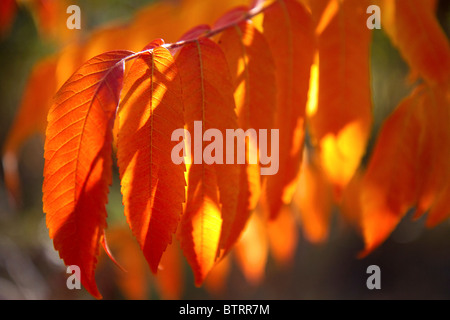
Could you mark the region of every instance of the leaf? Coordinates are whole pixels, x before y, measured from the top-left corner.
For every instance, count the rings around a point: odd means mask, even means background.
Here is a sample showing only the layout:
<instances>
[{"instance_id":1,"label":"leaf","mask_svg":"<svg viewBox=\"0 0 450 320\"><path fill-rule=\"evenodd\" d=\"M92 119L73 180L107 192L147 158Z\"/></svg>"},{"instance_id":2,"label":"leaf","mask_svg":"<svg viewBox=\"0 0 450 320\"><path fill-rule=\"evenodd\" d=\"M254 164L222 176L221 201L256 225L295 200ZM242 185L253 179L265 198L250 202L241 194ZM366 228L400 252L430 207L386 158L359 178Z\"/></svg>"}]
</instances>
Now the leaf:
<instances>
[{"instance_id":1,"label":"leaf","mask_svg":"<svg viewBox=\"0 0 450 320\"><path fill-rule=\"evenodd\" d=\"M426 222L427 227L433 227L442 222L450 217L450 207L448 199L450 198L450 185L448 182L444 187L444 189L439 192L436 197L435 201L432 206L429 212L428 218ZM449 182L450 176L447 171L446 178Z\"/></svg>"},{"instance_id":2,"label":"leaf","mask_svg":"<svg viewBox=\"0 0 450 320\"><path fill-rule=\"evenodd\" d=\"M263 31L275 60L277 91L277 111L274 128L279 129L279 170L276 175L268 176L266 191L269 211L272 219L276 217L283 203L290 203L294 190L301 162L303 149L305 112L309 82L309 76L315 48L315 43L311 16L302 5L293 0L279 0L264 12Z\"/></svg>"},{"instance_id":3,"label":"leaf","mask_svg":"<svg viewBox=\"0 0 450 320\"><path fill-rule=\"evenodd\" d=\"M343 193L342 198L339 204L339 208L341 216L352 226L358 230L362 234L361 226L362 226L361 220L362 218L362 204L360 199L361 195L362 184L362 180L365 170L361 169L356 171L354 175L347 185Z\"/></svg>"},{"instance_id":4,"label":"leaf","mask_svg":"<svg viewBox=\"0 0 450 320\"><path fill-rule=\"evenodd\" d=\"M94 275L99 249L99 242L106 226L106 212L105 205L107 201L108 186L111 182L112 127L122 85L123 71L123 59L133 53L126 51L116 51L102 54L89 60L75 72L57 93L53 105L49 111L44 154L45 160L43 190L43 209L46 214L47 226L55 247L66 265L78 265L81 270L81 282L90 293L97 298L101 297L96 285Z\"/></svg>"},{"instance_id":5,"label":"leaf","mask_svg":"<svg viewBox=\"0 0 450 320\"><path fill-rule=\"evenodd\" d=\"M207 0L197 1L199 0L182 0L177 2L165 1L152 2L149 6L142 9L137 13L129 28L128 33L133 35L132 41L140 44L139 49L147 43L149 39L153 39L159 37L163 38L168 42L175 42L185 31L190 29L199 24L208 24L212 23L224 12L236 6L246 4L247 0L229 0L225 1Z\"/></svg>"},{"instance_id":6,"label":"leaf","mask_svg":"<svg viewBox=\"0 0 450 320\"><path fill-rule=\"evenodd\" d=\"M297 246L299 237L297 225L294 215L289 205L283 205L276 219L269 220L266 225L270 250L277 264L281 267L287 267L292 263Z\"/></svg>"},{"instance_id":7,"label":"leaf","mask_svg":"<svg viewBox=\"0 0 450 320\"><path fill-rule=\"evenodd\" d=\"M229 230L229 226L233 223L237 204L239 179L239 166L235 164L205 164L204 159L200 162L203 150L207 144L202 141L203 133L210 128L215 128L225 137L225 130L237 128L232 82L224 55L219 46L207 38L201 38L183 46L176 60L183 86L183 99L185 107L185 119L187 128L192 137L194 161L190 167L188 178L188 196L185 211L180 222L179 237L182 250L193 270L196 284L200 285L213 266L222 248L219 244L229 236L222 231ZM194 128L194 121L200 121L202 126L202 132L195 133Z\"/></svg>"},{"instance_id":8,"label":"leaf","mask_svg":"<svg viewBox=\"0 0 450 320\"><path fill-rule=\"evenodd\" d=\"M450 133L448 129L448 125L450 120L450 104L449 85L439 85L441 86L423 87L423 94L418 102L420 115L423 121L420 153L418 157L418 170L416 174L417 178L418 196L415 217L419 217L425 212L431 208L427 221L427 226L434 226L440 222L450 214L450 203L442 198L447 194L450 183L450 167L449 163L450 155Z\"/></svg>"},{"instance_id":9,"label":"leaf","mask_svg":"<svg viewBox=\"0 0 450 320\"><path fill-rule=\"evenodd\" d=\"M430 84L448 81L450 76L450 49L448 39L437 20L433 7L433 1L411 0L381 0L381 6L383 27L393 43L398 49L413 71L419 74Z\"/></svg>"},{"instance_id":10,"label":"leaf","mask_svg":"<svg viewBox=\"0 0 450 320\"><path fill-rule=\"evenodd\" d=\"M184 10L184 14L183 18L186 22L184 30L190 29L194 26L202 23L205 24L211 24L219 18L223 13L228 11L235 7L247 5L249 0L230 0L226 1L206 0L201 1L193 0L182 0L182 7Z\"/></svg>"},{"instance_id":11,"label":"leaf","mask_svg":"<svg viewBox=\"0 0 450 320\"><path fill-rule=\"evenodd\" d=\"M227 255L221 260L217 263L208 275L204 283L205 288L208 292L210 294L214 296L218 296L222 294L226 289L231 266L231 255Z\"/></svg>"},{"instance_id":12,"label":"leaf","mask_svg":"<svg viewBox=\"0 0 450 320\"><path fill-rule=\"evenodd\" d=\"M29 0L27 1L21 1L27 6L28 6L32 13L38 30L41 36L57 41L61 43L69 42L69 40L73 39L80 34L80 29L71 29L67 28L67 19L69 16L66 11L71 4L77 4L76 1L60 0Z\"/></svg>"},{"instance_id":13,"label":"leaf","mask_svg":"<svg viewBox=\"0 0 450 320\"><path fill-rule=\"evenodd\" d=\"M90 58L100 54L103 52L97 52L93 55L88 57L85 56L85 46L77 42L73 42L66 46L60 51L58 55L58 59L56 71L56 78L57 88L60 88L65 82L84 62Z\"/></svg>"},{"instance_id":14,"label":"leaf","mask_svg":"<svg viewBox=\"0 0 450 320\"><path fill-rule=\"evenodd\" d=\"M137 42L134 36L130 36L130 28L127 28L127 26L119 24L115 24L107 27L100 28L91 33L87 41L83 45L83 54L85 58L94 56L99 54L103 52L115 50L131 50L133 51L141 49L144 46Z\"/></svg>"},{"instance_id":15,"label":"leaf","mask_svg":"<svg viewBox=\"0 0 450 320\"><path fill-rule=\"evenodd\" d=\"M4 37L9 30L14 20L16 14L17 8L15 0L4 0L0 2L0 36Z\"/></svg>"},{"instance_id":16,"label":"leaf","mask_svg":"<svg viewBox=\"0 0 450 320\"><path fill-rule=\"evenodd\" d=\"M171 140L172 131L184 127L183 110L183 103L181 99L181 82L173 59L168 50L162 47L155 47L152 53L141 54L132 65L125 79L123 93L119 110L119 127L118 150L117 154L121 180L121 187L127 220L153 272L156 273L162 255L176 230L182 210L182 205L185 200L185 193L184 164L175 164L171 158L171 150L178 143Z\"/></svg>"},{"instance_id":17,"label":"leaf","mask_svg":"<svg viewBox=\"0 0 450 320\"><path fill-rule=\"evenodd\" d=\"M307 239L313 243L323 243L328 237L332 205L332 195L330 186L328 180L323 172L318 160L316 156L312 155L308 158L306 153L306 159L304 158L300 172L300 176L296 192L293 199L294 204L297 206L302 228Z\"/></svg>"},{"instance_id":18,"label":"leaf","mask_svg":"<svg viewBox=\"0 0 450 320\"><path fill-rule=\"evenodd\" d=\"M337 15L340 8L340 4L338 0L321 0L312 2L313 17L316 27L315 32L317 36L320 36L324 30L324 29L328 27L332 20Z\"/></svg>"},{"instance_id":19,"label":"leaf","mask_svg":"<svg viewBox=\"0 0 450 320\"><path fill-rule=\"evenodd\" d=\"M415 205L417 179L416 175L418 152L420 148L420 140L422 124L417 112L418 104L417 100L422 93L420 89L416 89L411 95L402 101L393 113L385 122L380 132L366 171L362 179L360 202L362 210L361 222L363 234L366 246L362 256L369 253L386 239L407 211Z\"/></svg>"},{"instance_id":20,"label":"leaf","mask_svg":"<svg viewBox=\"0 0 450 320\"><path fill-rule=\"evenodd\" d=\"M52 98L56 91L56 82L55 75L57 58L54 55L41 61L33 67L24 92L19 109L5 142L2 152L5 184L16 204L20 203L21 194L20 193L19 175L17 170L18 166L17 160L19 151L23 143L31 136L36 133L44 133L46 125L46 116L50 107L52 102ZM41 85L45 78L45 86Z\"/></svg>"},{"instance_id":21,"label":"leaf","mask_svg":"<svg viewBox=\"0 0 450 320\"><path fill-rule=\"evenodd\" d=\"M354 0L336 1L321 0L312 2L312 12L316 21L320 21L317 27L318 37L318 75L313 85L318 87L317 105L308 108L308 120L313 144L318 146L322 168L334 186L335 196L340 200L341 194L357 169L364 154L371 127L372 117L371 110L370 73L370 53L371 31L365 27L367 18L366 9L370 4L364 0Z\"/></svg>"},{"instance_id":22,"label":"leaf","mask_svg":"<svg viewBox=\"0 0 450 320\"><path fill-rule=\"evenodd\" d=\"M450 158L450 134L448 130L450 115L448 107L450 100L448 85L441 85L435 86L419 85L409 97L405 99L388 119L382 129L367 170L362 181L360 203L362 209L361 224L366 244L366 248L362 255L367 254L388 237L391 232L409 209L416 206L415 218L430 210L426 224L430 227L437 224L450 215L450 208L447 197L449 185L450 169L448 162Z\"/></svg>"},{"instance_id":23,"label":"leaf","mask_svg":"<svg viewBox=\"0 0 450 320\"><path fill-rule=\"evenodd\" d=\"M183 291L184 281L184 267L181 250L180 250L178 242L173 239L171 244L167 246L167 248L162 257L161 260L158 272L155 279L158 287L158 291L162 299L169 300L176 300L181 299Z\"/></svg>"},{"instance_id":24,"label":"leaf","mask_svg":"<svg viewBox=\"0 0 450 320\"><path fill-rule=\"evenodd\" d=\"M254 27L250 21L245 21L224 31L218 42L224 53L231 73L239 127L245 131L252 128L258 133L260 129L269 131L273 126L273 118L275 113L276 99L276 85L274 61L271 52L267 49L268 45L263 35ZM246 163L241 169L239 187L239 197L235 220L231 228L230 235L224 247L226 253L238 239L259 199L261 190L260 164L249 164L249 151L246 151ZM220 18L227 21L243 14L242 8L238 8ZM254 152L258 151L257 141L250 140L247 145L252 144ZM215 27L220 26L220 19ZM231 14L231 18L226 17Z\"/></svg>"},{"instance_id":25,"label":"leaf","mask_svg":"<svg viewBox=\"0 0 450 320\"><path fill-rule=\"evenodd\" d=\"M237 263L248 282L253 285L257 285L263 280L265 273L265 269L268 256L268 242L267 233L258 208L257 208L254 214L252 214L237 244L234 251Z\"/></svg>"},{"instance_id":26,"label":"leaf","mask_svg":"<svg viewBox=\"0 0 450 320\"><path fill-rule=\"evenodd\" d=\"M116 281L123 295L130 300L143 300L148 298L149 294L149 286L150 274L148 270L147 263L142 255L141 251L132 234L127 226L116 226L105 231L108 241L112 251L126 271L121 270L118 268L114 268Z\"/></svg>"},{"instance_id":27,"label":"leaf","mask_svg":"<svg viewBox=\"0 0 450 320\"><path fill-rule=\"evenodd\" d=\"M210 26L206 24L201 24L203 25L199 25L189 30L181 36L181 39L184 41L189 41L194 40L201 37L206 36L207 33L211 31L211 30Z\"/></svg>"},{"instance_id":28,"label":"leaf","mask_svg":"<svg viewBox=\"0 0 450 320\"><path fill-rule=\"evenodd\" d=\"M223 32L220 38L223 38L223 35L228 32L229 33L233 31L234 28L236 33L237 31L238 24L243 24L241 25L249 24L253 27L253 22L249 20L245 20L249 12L248 7L244 6L239 6L228 11L219 18L214 24L212 30L222 30ZM218 43L220 44L224 40L220 39ZM238 43L240 42L242 43L241 39Z\"/></svg>"}]
</instances>

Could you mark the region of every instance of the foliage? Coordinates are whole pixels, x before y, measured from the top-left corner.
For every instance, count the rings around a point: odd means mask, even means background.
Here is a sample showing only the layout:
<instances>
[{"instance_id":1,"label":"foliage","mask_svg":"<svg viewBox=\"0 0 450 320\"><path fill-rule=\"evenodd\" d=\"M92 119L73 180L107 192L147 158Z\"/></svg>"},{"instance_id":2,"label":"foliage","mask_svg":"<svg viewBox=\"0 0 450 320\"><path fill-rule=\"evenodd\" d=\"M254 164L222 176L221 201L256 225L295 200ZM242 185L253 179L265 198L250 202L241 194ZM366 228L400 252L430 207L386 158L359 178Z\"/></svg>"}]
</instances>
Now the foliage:
<instances>
[{"instance_id":1,"label":"foliage","mask_svg":"<svg viewBox=\"0 0 450 320\"><path fill-rule=\"evenodd\" d=\"M373 122L370 59L372 32L366 27L368 0L293 0L257 1L250 7L236 7L211 24L195 26L199 21L205 22L244 1L216 2L210 5L184 0L180 9L169 3L159 3L139 13L131 24L97 31L86 41L72 43L60 53L39 63L30 77L19 114L3 151L6 184L17 199L19 193L14 162L21 143L35 130L46 130L43 200L50 236L65 263L80 265L84 287L95 297L100 297L94 277L100 245L105 244L106 204L111 175L113 143L116 151L127 221L152 271L157 272L175 233L184 254L192 268L198 285L202 284L214 266L223 261L238 239L242 239L235 251L248 278L257 281L269 246L280 264L288 262L298 237L291 205L299 207L305 231L312 242L324 241L327 237L331 206L336 205L360 230L366 245L361 255L367 255L385 240L408 210L416 208L416 218L428 211L427 225L434 226L450 215L450 132L447 127L450 122L450 53L448 40L435 18L435 2L415 0L377 0L382 12L383 27L408 64L416 84L412 93L402 101L380 128L373 151L367 148ZM200 164L176 165L170 160L170 152L175 143L169 138L174 129L185 127L192 132L195 120L203 120L203 129L216 128L224 133L227 128L280 129L280 167L277 175L262 177L257 165ZM148 21L156 21L164 34L158 34ZM47 91L40 90L43 79L48 80ZM251 265L244 257L251 254L256 256ZM31 108L40 116L25 117ZM305 136L309 137L310 147L305 147ZM48 102L57 90L52 106ZM367 164L361 160L369 152Z\"/></svg>"}]
</instances>

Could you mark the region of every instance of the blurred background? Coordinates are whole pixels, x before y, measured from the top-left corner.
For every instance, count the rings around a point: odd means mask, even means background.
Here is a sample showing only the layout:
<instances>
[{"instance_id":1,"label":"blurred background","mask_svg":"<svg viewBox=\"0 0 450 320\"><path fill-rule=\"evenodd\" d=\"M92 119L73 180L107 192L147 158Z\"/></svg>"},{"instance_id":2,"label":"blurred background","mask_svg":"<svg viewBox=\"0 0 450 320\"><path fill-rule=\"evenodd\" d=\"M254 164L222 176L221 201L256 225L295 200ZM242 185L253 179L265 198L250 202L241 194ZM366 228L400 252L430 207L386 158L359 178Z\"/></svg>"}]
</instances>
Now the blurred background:
<instances>
[{"instance_id":1,"label":"blurred background","mask_svg":"<svg viewBox=\"0 0 450 320\"><path fill-rule=\"evenodd\" d=\"M126 228L116 167L114 181L110 191L108 209L109 241L119 263L133 259L126 276L109 260L101 257L96 275L99 288L105 299L141 298L224 299L450 299L450 222L446 221L433 229L425 229L423 219L413 222L407 216L384 244L363 260L356 258L364 243L355 229L344 221L336 208L333 212L328 240L321 244L311 244L300 231L292 260L282 266L269 255L264 271L264 277L252 283L239 266L236 259L229 259L215 277L200 289L195 287L191 271L184 259L178 256L172 257L177 270L159 280L151 276L138 252L132 257L135 244ZM5 188L3 176L0 182L0 299L92 299L85 290L68 290L66 286L66 270L49 238L42 209L43 136L35 133L20 149L18 167L21 188L21 204L15 207ZM50 16L38 15L31 1L21 1L9 30L3 31L0 40L0 147L3 145L18 110L28 78L34 64L41 59L57 52L72 39L85 39L98 26L129 23L138 11L156 1L146 0L79 0L75 3L81 7L82 29L63 36L42 21L50 21ZM375 120L372 137L368 149L372 147L381 124L401 99L408 95L411 89L407 84L408 68L382 30L375 30L373 34L372 57L372 90ZM381 268L381 290L369 291L366 286L366 268L373 263ZM438 18L448 37L450 33L450 1L440 0L438 7ZM64 9L62 18L64 29L67 15Z\"/></svg>"}]
</instances>

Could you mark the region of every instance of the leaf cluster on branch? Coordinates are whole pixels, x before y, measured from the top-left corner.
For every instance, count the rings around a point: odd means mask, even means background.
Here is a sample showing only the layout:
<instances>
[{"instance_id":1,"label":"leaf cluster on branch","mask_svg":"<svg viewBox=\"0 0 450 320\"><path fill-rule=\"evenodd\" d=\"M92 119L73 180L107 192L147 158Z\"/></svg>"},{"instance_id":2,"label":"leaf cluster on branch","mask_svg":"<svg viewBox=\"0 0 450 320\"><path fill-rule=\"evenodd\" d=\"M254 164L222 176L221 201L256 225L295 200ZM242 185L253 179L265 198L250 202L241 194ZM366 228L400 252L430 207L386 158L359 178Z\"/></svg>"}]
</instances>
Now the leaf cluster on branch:
<instances>
[{"instance_id":1,"label":"leaf cluster on branch","mask_svg":"<svg viewBox=\"0 0 450 320\"><path fill-rule=\"evenodd\" d=\"M68 46L65 51L38 64L31 75L19 115L4 148L5 179L13 194L19 194L14 162L21 142L43 122L38 119L29 120L26 116L32 101L39 95L39 116L47 116L43 200L50 236L66 265L80 265L82 283L93 296L101 297L94 278L100 245L105 244L108 192L112 179L112 152L116 152L126 219L152 271L156 273L162 257L175 234L195 276L196 285L201 285L213 267L226 256L247 228L241 240L245 242L253 227L254 240L247 249L238 249L238 255L259 247L268 236L274 255L286 261L295 247L296 231L290 231L295 223L290 205L297 206L306 237L315 243L327 239L330 212L333 205L339 206L345 217L354 223L362 233L366 246L361 255L368 254L385 240L408 210L416 208L416 218L428 211L427 225L434 226L450 215L450 71L449 43L434 14L436 2L416 0L378 0L382 15L383 28L409 65L413 77L421 80L409 97L405 98L383 124L366 167L360 165L366 151L373 120L370 68L371 31L366 27L368 0L278 0L255 2L249 7L240 6L230 10L211 25L194 26L175 42L165 43L145 24L163 14L173 18L160 20L170 40L174 39L176 15L189 19L189 4L176 13L170 5L162 4L140 14L132 25L100 31L84 46L77 44ZM274 176L261 176L259 164L176 164L171 160L172 132L180 127L194 132L194 121L202 121L203 130L214 128L225 134L226 129L279 129L279 171ZM92 52L101 53L81 64L85 56ZM140 44L150 35L157 39L144 46ZM305 134L310 137L312 148L305 148ZM47 83L46 90L40 90L43 78ZM250 266L249 277L258 277ZM50 97L59 88L50 107Z\"/></svg>"}]
</instances>

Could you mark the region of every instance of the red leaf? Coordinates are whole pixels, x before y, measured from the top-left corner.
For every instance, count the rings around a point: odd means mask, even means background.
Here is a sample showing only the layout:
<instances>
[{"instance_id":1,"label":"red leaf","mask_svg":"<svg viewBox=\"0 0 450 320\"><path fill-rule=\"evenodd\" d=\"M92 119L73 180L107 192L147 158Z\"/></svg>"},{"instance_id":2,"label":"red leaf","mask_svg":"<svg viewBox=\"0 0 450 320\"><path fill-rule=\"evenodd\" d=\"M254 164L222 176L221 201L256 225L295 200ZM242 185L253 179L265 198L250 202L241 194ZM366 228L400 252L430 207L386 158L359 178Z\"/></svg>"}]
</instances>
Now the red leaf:
<instances>
[{"instance_id":1,"label":"red leaf","mask_svg":"<svg viewBox=\"0 0 450 320\"><path fill-rule=\"evenodd\" d=\"M171 141L172 131L184 127L183 110L183 104L181 98L181 83L172 57L168 50L162 47L155 47L153 52L140 55L134 62L126 76L121 104L119 110L118 164L120 171L123 200L127 220L153 272L156 273L162 255L176 230L179 218L182 212L182 204L185 200L185 193L184 164L174 164L171 158L171 150L178 143Z\"/></svg>"},{"instance_id":2,"label":"red leaf","mask_svg":"<svg viewBox=\"0 0 450 320\"><path fill-rule=\"evenodd\" d=\"M422 98L418 101L420 105L419 111L423 121L420 154L418 158L417 186L418 190L417 209L414 217L418 217L428 210L430 210L427 221L427 226L432 226L436 225L450 215L450 202L448 199L450 180L450 132L448 126L450 122L450 85L444 85L429 87L424 87Z\"/></svg>"},{"instance_id":3,"label":"red leaf","mask_svg":"<svg viewBox=\"0 0 450 320\"><path fill-rule=\"evenodd\" d=\"M124 267L125 271L118 268L114 268L115 280L123 295L130 300L141 300L148 299L149 295L149 291L150 273L148 269L148 265L145 260L140 249L127 225L120 225L118 226L108 227L105 233L112 251L120 263Z\"/></svg>"},{"instance_id":4,"label":"red leaf","mask_svg":"<svg viewBox=\"0 0 450 320\"><path fill-rule=\"evenodd\" d=\"M434 1L412 0L383 0L381 4L383 28L389 36L394 45L398 47L400 52L410 66L413 72L420 74L427 82L432 83L448 81L450 76L450 48L447 36L446 36L435 15L434 9Z\"/></svg>"},{"instance_id":5,"label":"red leaf","mask_svg":"<svg viewBox=\"0 0 450 320\"><path fill-rule=\"evenodd\" d=\"M16 0L2 0L0 3L0 36L4 36L10 28L10 27L14 20L16 13L17 7L15 1Z\"/></svg>"},{"instance_id":6,"label":"red leaf","mask_svg":"<svg viewBox=\"0 0 450 320\"><path fill-rule=\"evenodd\" d=\"M417 112L418 104L417 99L422 93L418 88L411 96L403 100L394 112L385 122L381 130L366 172L362 180L360 202L362 209L361 222L366 248L362 255L368 254L370 252L386 239L407 211L415 204L417 179L416 175L418 151L420 149L421 121Z\"/></svg>"},{"instance_id":7,"label":"red leaf","mask_svg":"<svg viewBox=\"0 0 450 320\"><path fill-rule=\"evenodd\" d=\"M316 157L312 155L308 158L303 160L297 189L292 202L298 207L301 224L305 236L311 243L320 243L325 241L328 237L332 205L332 195L330 186Z\"/></svg>"},{"instance_id":8,"label":"red leaf","mask_svg":"<svg viewBox=\"0 0 450 320\"><path fill-rule=\"evenodd\" d=\"M161 259L161 260L158 272L155 278L159 293L162 299L171 300L176 300L181 299L184 287L184 262L181 251L179 247L179 243L174 239L170 245L168 246Z\"/></svg>"},{"instance_id":9,"label":"red leaf","mask_svg":"<svg viewBox=\"0 0 450 320\"><path fill-rule=\"evenodd\" d=\"M277 264L281 267L289 267L292 263L299 237L298 228L294 215L289 205L283 205L279 213L275 219L267 221L267 225L266 226L270 250Z\"/></svg>"},{"instance_id":10,"label":"red leaf","mask_svg":"<svg viewBox=\"0 0 450 320\"><path fill-rule=\"evenodd\" d=\"M224 31L220 38L219 43L225 54L231 74L234 88L234 95L239 127L246 131L253 128L258 133L260 129L267 130L270 138L270 130L273 126L273 120L276 104L276 85L274 60L263 35L247 20ZM258 201L260 196L261 185L260 166L256 164L249 164L249 154L247 150L246 157L246 164L241 168L238 206L234 221L229 232L229 236L224 247L226 253L238 239ZM258 149L257 141L248 141L247 146L252 145L256 153ZM232 10L231 14L241 16L241 10ZM227 13L221 20L228 21L227 17L231 13Z\"/></svg>"},{"instance_id":11,"label":"red leaf","mask_svg":"<svg viewBox=\"0 0 450 320\"><path fill-rule=\"evenodd\" d=\"M221 245L228 235L222 232L228 230L235 217L238 193L239 177L239 165L233 164L216 164L218 163L207 164L201 159L206 143L202 141L203 133L207 130L213 128L219 130L223 137L226 137L226 129L237 129L237 124L231 79L224 55L219 46L210 40L205 38L200 39L185 45L181 50L176 60L183 84L183 99L185 107L185 117L187 128L192 136L194 162L190 167L188 181L188 196L184 214L180 224L179 236L182 250L194 272L196 284L200 285L214 265L221 250ZM194 121L200 121L202 125L202 132L196 133L194 129ZM195 152L201 153L196 157Z\"/></svg>"},{"instance_id":12,"label":"red leaf","mask_svg":"<svg viewBox=\"0 0 450 320\"><path fill-rule=\"evenodd\" d=\"M370 4L365 0L353 0L339 1L317 0L312 3L312 12L316 21L320 20L317 32L321 32L318 36L318 79L311 85L318 86L318 96L317 105L308 105L308 118L312 141L320 148L320 159L322 168L335 188L335 194L338 199L358 167L366 149L367 141L371 130L372 114L371 94L370 89L370 54L371 32L365 25L368 17L365 10Z\"/></svg>"},{"instance_id":13,"label":"red leaf","mask_svg":"<svg viewBox=\"0 0 450 320\"><path fill-rule=\"evenodd\" d=\"M295 190L296 181L300 167L303 151L305 111L309 82L309 77L315 46L313 27L311 16L304 6L293 0L280 0L265 10L263 28L275 61L277 85L277 113L274 128L279 129L279 170L276 175L268 176L266 193L271 219L276 217L283 203L289 203Z\"/></svg>"},{"instance_id":14,"label":"red leaf","mask_svg":"<svg viewBox=\"0 0 450 320\"><path fill-rule=\"evenodd\" d=\"M361 185L360 205L362 209L361 224L366 246L363 255L368 253L386 239L409 208L417 207L416 218L430 209L427 226L434 226L450 215L450 205L448 201L450 169L449 163L450 153L450 134L448 128L450 113L448 107L450 103L448 85L433 86L421 85L407 98L403 100L383 126Z\"/></svg>"},{"instance_id":15,"label":"red leaf","mask_svg":"<svg viewBox=\"0 0 450 320\"><path fill-rule=\"evenodd\" d=\"M268 238L264 223L262 220L260 212L257 209L251 216L244 230L244 231L237 244L234 251L237 263L247 281L253 285L257 285L264 279L266 264L268 256Z\"/></svg>"},{"instance_id":16,"label":"red leaf","mask_svg":"<svg viewBox=\"0 0 450 320\"><path fill-rule=\"evenodd\" d=\"M112 127L122 85L124 58L133 53L126 51L116 51L102 54L86 62L62 87L56 95L54 103L49 112L44 155L45 159L43 191L43 206L49 231L55 247L66 265L78 265L81 270L81 282L91 294L97 298L101 297L96 285L94 275L99 249L99 242L106 226L106 209L108 186L111 182Z\"/></svg>"}]
</instances>

